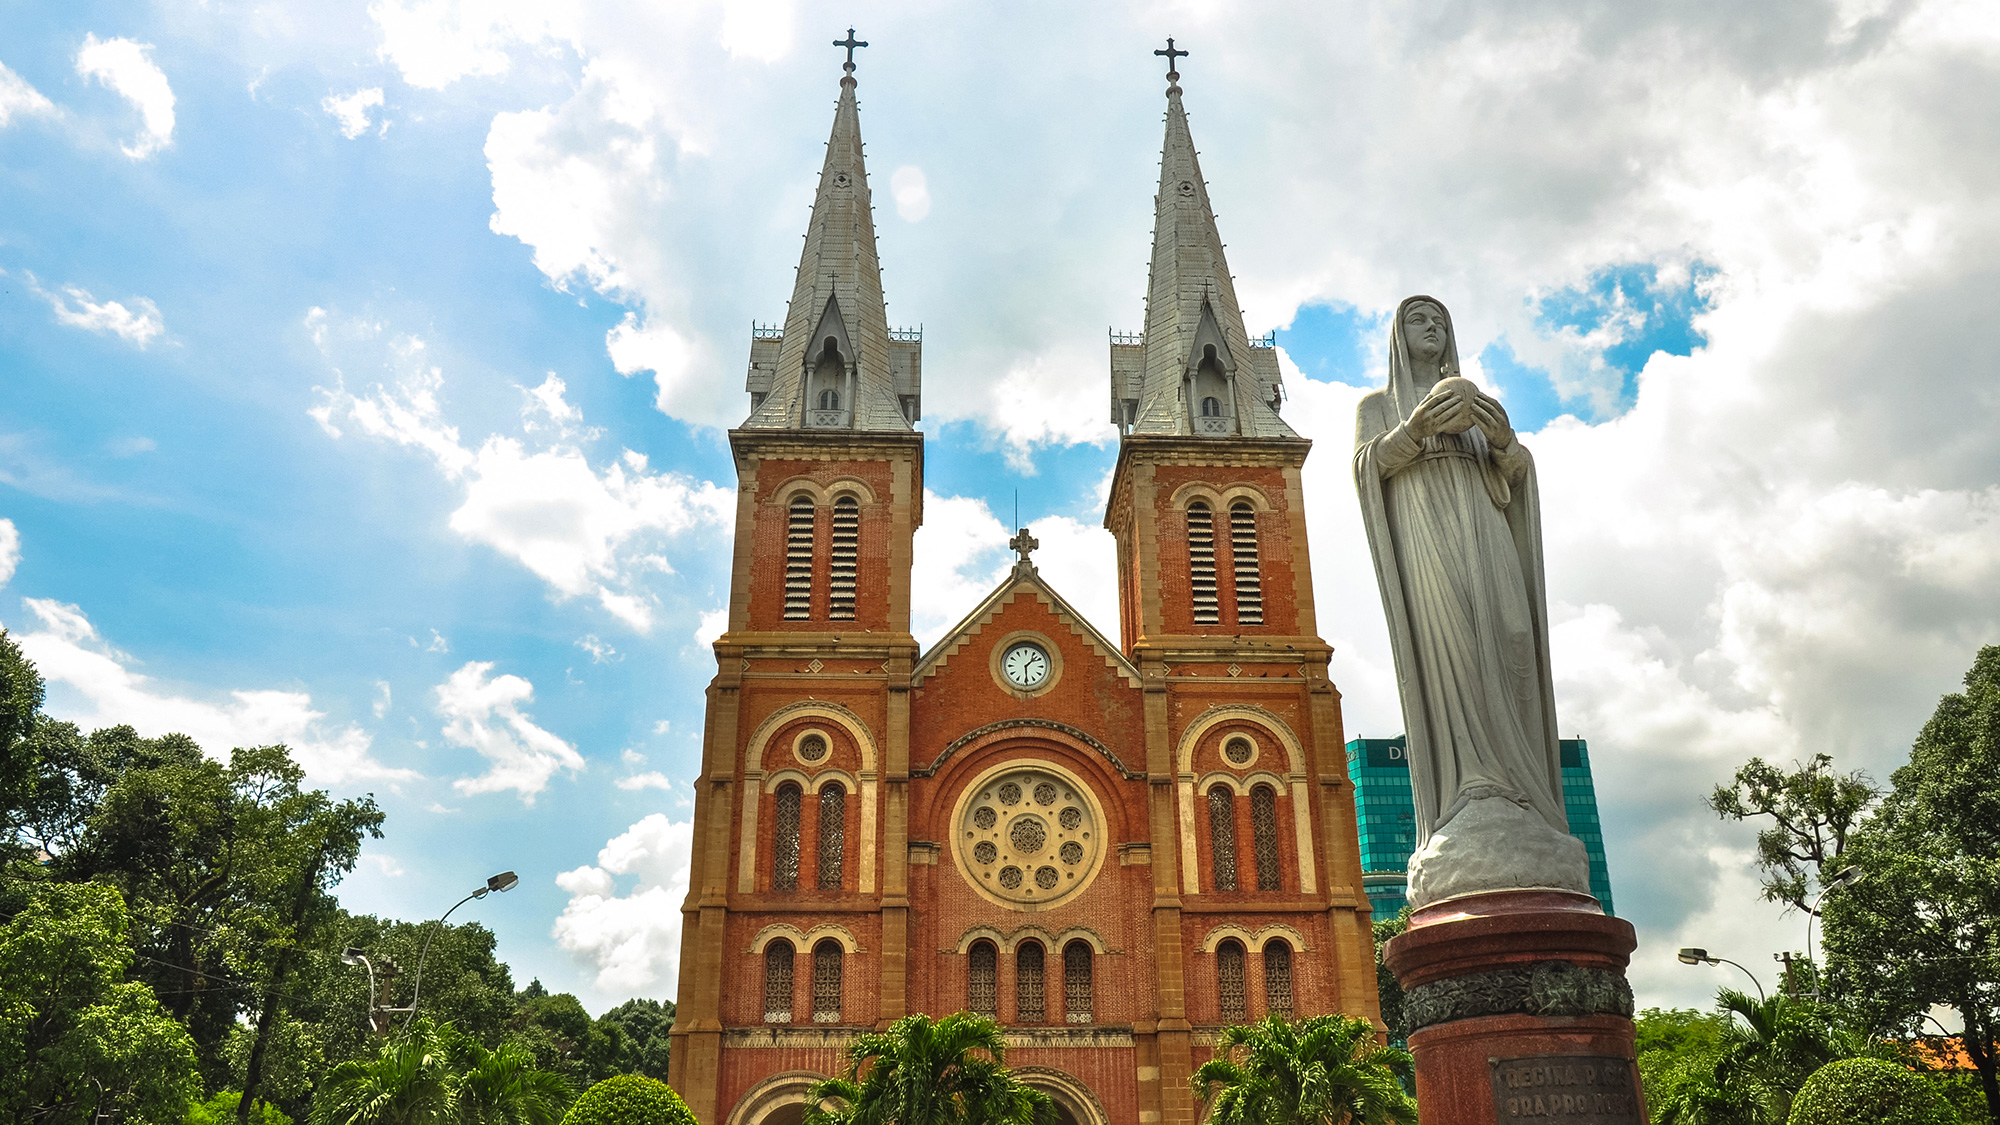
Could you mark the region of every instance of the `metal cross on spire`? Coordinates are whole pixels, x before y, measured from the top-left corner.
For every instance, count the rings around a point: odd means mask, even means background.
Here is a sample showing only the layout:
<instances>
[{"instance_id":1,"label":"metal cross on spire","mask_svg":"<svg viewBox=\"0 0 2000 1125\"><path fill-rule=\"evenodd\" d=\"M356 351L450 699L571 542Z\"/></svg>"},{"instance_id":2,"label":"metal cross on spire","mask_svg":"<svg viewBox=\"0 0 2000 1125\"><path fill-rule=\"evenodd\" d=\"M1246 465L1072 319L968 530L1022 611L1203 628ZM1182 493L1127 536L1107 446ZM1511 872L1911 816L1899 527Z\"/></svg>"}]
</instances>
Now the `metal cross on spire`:
<instances>
[{"instance_id":1,"label":"metal cross on spire","mask_svg":"<svg viewBox=\"0 0 2000 1125\"><path fill-rule=\"evenodd\" d=\"M1177 81L1179 77L1176 62L1177 57L1185 57L1189 55L1188 51L1175 49L1173 37L1168 37L1167 46L1165 50L1154 50L1153 55L1167 57L1169 69L1166 77L1171 81Z\"/></svg>"},{"instance_id":2,"label":"metal cross on spire","mask_svg":"<svg viewBox=\"0 0 2000 1125\"><path fill-rule=\"evenodd\" d=\"M1019 529L1018 534L1008 542L1008 546L1018 552L1020 563L1025 564L1030 562L1029 554L1039 546L1039 542L1030 534L1029 529L1024 527Z\"/></svg>"},{"instance_id":3,"label":"metal cross on spire","mask_svg":"<svg viewBox=\"0 0 2000 1125\"><path fill-rule=\"evenodd\" d=\"M866 41L859 41L855 39L855 28L849 27L846 40L834 41L832 45L845 48L847 53L846 60L843 67L844 71L851 74L855 69L854 52L856 48L865 47L869 45Z\"/></svg>"}]
</instances>

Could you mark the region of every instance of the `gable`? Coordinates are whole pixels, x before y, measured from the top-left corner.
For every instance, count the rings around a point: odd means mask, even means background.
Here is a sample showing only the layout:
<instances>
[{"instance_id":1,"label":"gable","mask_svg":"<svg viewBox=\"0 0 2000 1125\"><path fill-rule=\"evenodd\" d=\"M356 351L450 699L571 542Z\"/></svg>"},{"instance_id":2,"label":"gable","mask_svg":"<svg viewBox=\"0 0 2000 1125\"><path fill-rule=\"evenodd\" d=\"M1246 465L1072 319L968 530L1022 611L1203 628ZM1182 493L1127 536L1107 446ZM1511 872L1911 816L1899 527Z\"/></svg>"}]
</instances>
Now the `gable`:
<instances>
[{"instance_id":1,"label":"gable","mask_svg":"<svg viewBox=\"0 0 2000 1125\"><path fill-rule=\"evenodd\" d=\"M1125 679L1135 689L1142 683L1138 668L1045 583L1030 566L1024 575L1018 565L1013 575L921 657L912 674L912 687L919 687L946 668L969 644L983 637L991 625L1024 596L1036 602L1049 620L1051 637L1059 641L1064 634L1079 641L1094 661ZM989 646L978 646L983 656Z\"/></svg>"}]
</instances>

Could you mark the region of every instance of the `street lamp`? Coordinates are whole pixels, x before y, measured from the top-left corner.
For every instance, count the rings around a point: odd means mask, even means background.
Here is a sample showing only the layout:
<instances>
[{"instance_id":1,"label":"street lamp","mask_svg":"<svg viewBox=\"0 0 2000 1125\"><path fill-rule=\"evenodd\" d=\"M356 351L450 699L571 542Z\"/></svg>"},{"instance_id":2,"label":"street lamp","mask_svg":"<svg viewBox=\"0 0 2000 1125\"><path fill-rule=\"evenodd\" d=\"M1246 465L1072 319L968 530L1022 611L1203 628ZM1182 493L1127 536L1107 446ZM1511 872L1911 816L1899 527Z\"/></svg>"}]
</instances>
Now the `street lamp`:
<instances>
[{"instance_id":1,"label":"street lamp","mask_svg":"<svg viewBox=\"0 0 2000 1125\"><path fill-rule=\"evenodd\" d=\"M505 892L518 885L519 877L511 870L496 874L488 878L483 886L459 900L434 922L426 938L413 983L412 997L405 1023L406 1029L413 1020L420 994L422 972L429 948L438 930L453 911L467 902L476 899L482 899L490 893Z\"/></svg>"},{"instance_id":2,"label":"street lamp","mask_svg":"<svg viewBox=\"0 0 2000 1125\"><path fill-rule=\"evenodd\" d=\"M1745 967L1735 961L1710 955L1705 949L1693 947L1679 949L1677 957L1681 963L1690 965L1727 963L1744 972L1752 981L1759 991L1760 1001L1766 998L1760 981Z\"/></svg>"},{"instance_id":3,"label":"street lamp","mask_svg":"<svg viewBox=\"0 0 2000 1125\"><path fill-rule=\"evenodd\" d=\"M343 963L351 966L358 964L365 966L368 976L368 1007L369 1019L372 1027L376 1010L376 979L373 965L358 947L348 946L342 952L339 957Z\"/></svg>"}]
</instances>

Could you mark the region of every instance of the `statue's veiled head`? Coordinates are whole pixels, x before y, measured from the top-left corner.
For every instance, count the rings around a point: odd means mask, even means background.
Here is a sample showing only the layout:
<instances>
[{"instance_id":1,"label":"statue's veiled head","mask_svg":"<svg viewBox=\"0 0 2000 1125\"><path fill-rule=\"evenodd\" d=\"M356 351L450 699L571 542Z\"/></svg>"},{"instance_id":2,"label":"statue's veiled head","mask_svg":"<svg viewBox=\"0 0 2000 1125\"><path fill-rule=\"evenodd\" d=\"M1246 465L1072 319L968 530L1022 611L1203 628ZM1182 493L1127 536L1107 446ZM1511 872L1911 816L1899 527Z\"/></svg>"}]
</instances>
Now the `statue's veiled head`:
<instances>
[{"instance_id":1,"label":"statue's veiled head","mask_svg":"<svg viewBox=\"0 0 2000 1125\"><path fill-rule=\"evenodd\" d=\"M1457 374L1459 370L1455 336L1448 311L1440 301L1427 295L1417 295L1405 299L1399 305L1391 325L1389 388L1400 417L1407 418L1437 380Z\"/></svg>"}]
</instances>

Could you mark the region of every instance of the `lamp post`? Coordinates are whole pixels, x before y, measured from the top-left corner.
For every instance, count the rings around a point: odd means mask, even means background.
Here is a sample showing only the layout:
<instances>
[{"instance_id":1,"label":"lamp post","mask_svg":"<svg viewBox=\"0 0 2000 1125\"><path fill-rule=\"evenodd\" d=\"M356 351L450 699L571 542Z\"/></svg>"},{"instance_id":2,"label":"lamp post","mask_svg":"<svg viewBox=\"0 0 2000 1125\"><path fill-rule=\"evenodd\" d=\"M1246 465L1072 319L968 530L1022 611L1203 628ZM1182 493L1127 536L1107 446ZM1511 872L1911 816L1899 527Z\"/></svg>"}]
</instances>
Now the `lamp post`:
<instances>
[{"instance_id":1,"label":"lamp post","mask_svg":"<svg viewBox=\"0 0 2000 1125\"><path fill-rule=\"evenodd\" d=\"M488 878L483 886L459 900L433 923L426 937L413 982L412 997L405 1023L407 1029L413 1021L419 1000L423 967L432 941L444 922L459 906L476 899L482 899L491 893L508 891L518 885L519 877L511 870L496 874Z\"/></svg>"},{"instance_id":2,"label":"lamp post","mask_svg":"<svg viewBox=\"0 0 2000 1125\"><path fill-rule=\"evenodd\" d=\"M1820 999L1820 980L1813 954L1813 926L1820 912L1820 908L1826 897L1833 890L1848 886L1859 880L1864 874L1859 867L1851 866L1838 872L1824 882L1808 914L1808 922L1806 934L1806 963L1812 973L1813 990L1812 995L1815 1000Z\"/></svg>"},{"instance_id":3,"label":"lamp post","mask_svg":"<svg viewBox=\"0 0 2000 1125\"><path fill-rule=\"evenodd\" d=\"M1747 968L1732 960L1711 955L1703 948L1689 947L1678 950L1677 958L1681 963L1690 965L1727 963L1744 972L1758 989L1760 1001L1765 999L1765 994L1760 981Z\"/></svg>"}]
</instances>

